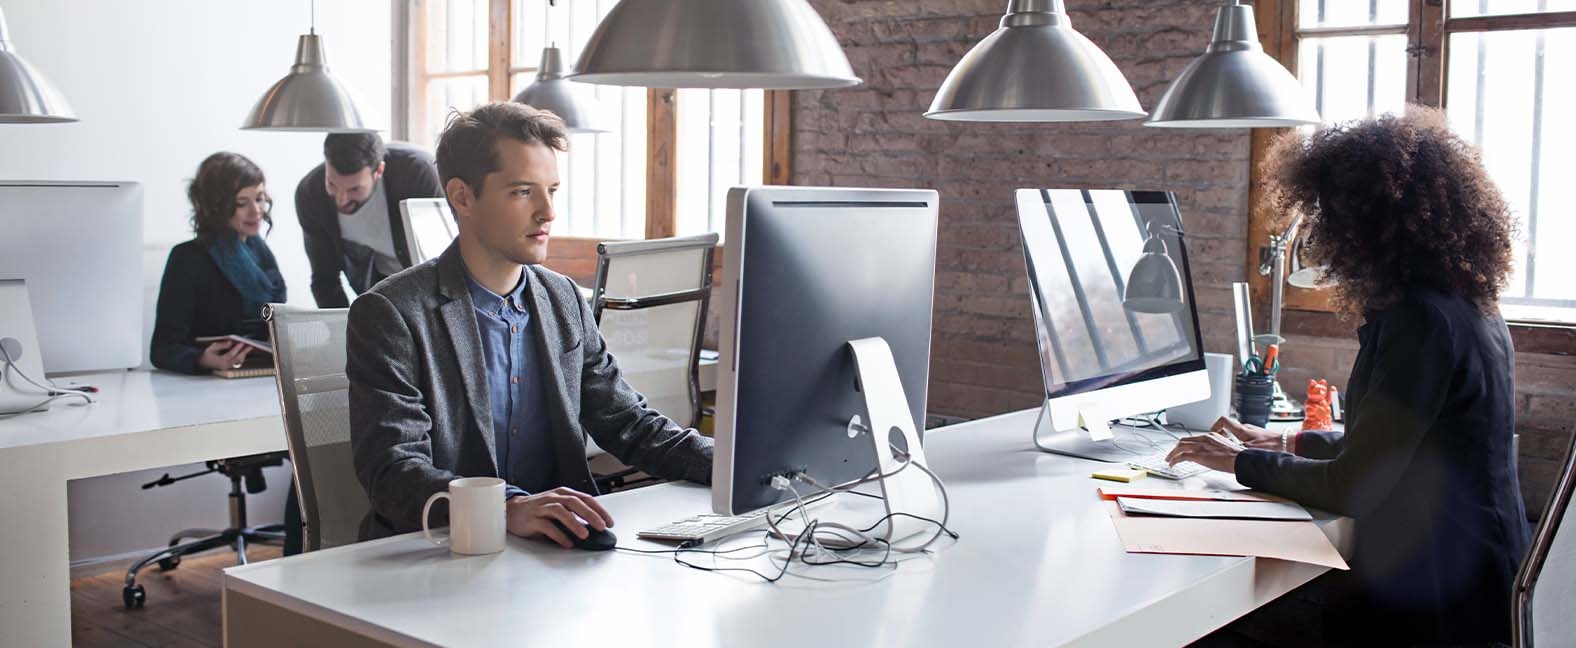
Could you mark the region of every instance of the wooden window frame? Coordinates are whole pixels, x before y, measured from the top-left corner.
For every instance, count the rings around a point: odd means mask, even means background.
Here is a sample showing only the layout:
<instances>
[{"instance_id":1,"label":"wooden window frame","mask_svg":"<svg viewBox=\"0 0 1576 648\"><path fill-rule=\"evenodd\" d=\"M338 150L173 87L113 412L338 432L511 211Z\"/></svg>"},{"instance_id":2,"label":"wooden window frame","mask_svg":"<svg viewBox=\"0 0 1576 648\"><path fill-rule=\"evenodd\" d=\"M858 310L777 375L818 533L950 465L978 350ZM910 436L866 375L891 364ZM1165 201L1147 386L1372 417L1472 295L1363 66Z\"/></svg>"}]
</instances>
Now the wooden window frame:
<instances>
[{"instance_id":1,"label":"wooden window frame","mask_svg":"<svg viewBox=\"0 0 1576 648\"><path fill-rule=\"evenodd\" d=\"M648 94L647 131L646 240L676 236L677 218L678 93L672 89L649 89ZM766 184L790 184L792 171L792 91L765 91L764 176ZM494 101L508 101L511 97L511 78L515 73L536 71L534 67L515 67L511 59L513 48L512 0L489 0L488 59L489 98ZM616 239L562 236L554 238L547 266L574 278L588 280L594 274L597 243ZM415 87L409 102L412 124L425 123L425 96L429 80L447 75L426 73L425 53L427 38L426 14L419 0L410 12L412 39L415 45L410 60ZM720 244L714 258L719 269L722 257Z\"/></svg>"},{"instance_id":2,"label":"wooden window frame","mask_svg":"<svg viewBox=\"0 0 1576 648\"><path fill-rule=\"evenodd\" d=\"M1410 58L1407 73L1406 102L1436 107L1445 107L1449 37L1454 33L1576 27L1576 11L1486 16L1448 19L1448 0L1409 0L1407 33ZM1289 129L1254 129L1251 135L1249 217L1245 265L1255 301L1267 304L1271 278L1258 273L1260 249L1266 247L1277 217L1264 207L1265 180L1260 172L1273 140ZM1336 316L1331 291L1302 289L1287 285L1285 289L1281 333L1333 337L1350 337L1355 323L1342 321ZM1298 67L1298 0L1256 0L1257 28L1264 50L1296 74ZM1518 352L1576 355L1576 323L1521 322L1512 321L1510 327ZM1397 33L1394 28L1361 28L1304 30L1322 36Z\"/></svg>"}]
</instances>

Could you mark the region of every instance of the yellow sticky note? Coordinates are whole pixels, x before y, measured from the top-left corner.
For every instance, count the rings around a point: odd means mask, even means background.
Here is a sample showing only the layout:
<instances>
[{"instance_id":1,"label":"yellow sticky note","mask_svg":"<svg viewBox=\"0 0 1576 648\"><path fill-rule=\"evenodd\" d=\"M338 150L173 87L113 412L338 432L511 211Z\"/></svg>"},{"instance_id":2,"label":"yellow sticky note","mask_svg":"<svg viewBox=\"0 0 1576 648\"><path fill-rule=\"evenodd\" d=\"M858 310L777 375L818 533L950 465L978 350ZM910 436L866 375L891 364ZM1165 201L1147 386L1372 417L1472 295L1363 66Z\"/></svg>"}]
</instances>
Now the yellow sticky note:
<instances>
[{"instance_id":1,"label":"yellow sticky note","mask_svg":"<svg viewBox=\"0 0 1576 648\"><path fill-rule=\"evenodd\" d=\"M1147 476L1147 472L1139 469L1117 468L1111 468L1091 473L1093 478L1126 483L1143 478Z\"/></svg>"}]
</instances>

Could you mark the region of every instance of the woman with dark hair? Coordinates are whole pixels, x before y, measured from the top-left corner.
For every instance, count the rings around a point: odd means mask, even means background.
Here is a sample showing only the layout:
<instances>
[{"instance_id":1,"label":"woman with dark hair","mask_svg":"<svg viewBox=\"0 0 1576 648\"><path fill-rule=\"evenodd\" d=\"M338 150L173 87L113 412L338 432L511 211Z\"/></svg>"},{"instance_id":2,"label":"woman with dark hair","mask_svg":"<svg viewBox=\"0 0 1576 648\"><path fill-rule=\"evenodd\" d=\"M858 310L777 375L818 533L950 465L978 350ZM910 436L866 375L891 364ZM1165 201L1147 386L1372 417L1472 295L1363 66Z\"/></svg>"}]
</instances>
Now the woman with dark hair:
<instances>
[{"instance_id":1,"label":"woman with dark hair","mask_svg":"<svg viewBox=\"0 0 1576 648\"><path fill-rule=\"evenodd\" d=\"M1334 574L1326 596L1325 625L1328 638L1388 645L1477 645L1509 642L1512 581L1529 545L1529 533L1512 447L1514 424L1514 350L1496 302L1512 271L1513 221L1477 150L1451 132L1439 111L1419 109L1321 130L1306 138L1291 136L1277 144L1268 162L1272 206L1283 213L1305 213L1312 261L1323 266L1345 314L1362 316L1359 353L1347 385L1346 432L1273 433L1224 418L1212 431L1234 435L1248 446L1242 450L1213 434L1183 439L1169 457L1233 473L1246 486L1356 519L1352 572Z\"/></svg>"},{"instance_id":2,"label":"woman with dark hair","mask_svg":"<svg viewBox=\"0 0 1576 648\"><path fill-rule=\"evenodd\" d=\"M196 343L195 338L236 334L260 339L268 336L261 320L263 304L286 301L286 288L275 259L261 235L264 224L271 228L271 200L266 192L264 174L253 162L237 153L219 152L204 159L187 193L193 209L191 223L197 237L172 248L161 283L151 344L151 362L159 368L197 375L220 369L242 367L251 348L239 343L217 342L203 346Z\"/></svg>"}]
</instances>

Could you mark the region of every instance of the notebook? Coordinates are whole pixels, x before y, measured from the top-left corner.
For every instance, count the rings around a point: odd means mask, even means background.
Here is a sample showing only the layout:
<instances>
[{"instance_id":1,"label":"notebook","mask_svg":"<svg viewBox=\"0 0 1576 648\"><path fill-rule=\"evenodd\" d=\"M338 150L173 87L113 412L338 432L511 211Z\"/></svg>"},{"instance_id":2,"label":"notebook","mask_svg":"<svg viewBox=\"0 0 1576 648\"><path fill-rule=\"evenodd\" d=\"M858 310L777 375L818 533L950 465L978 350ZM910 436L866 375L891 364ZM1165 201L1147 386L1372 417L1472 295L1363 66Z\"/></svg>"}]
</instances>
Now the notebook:
<instances>
[{"instance_id":1,"label":"notebook","mask_svg":"<svg viewBox=\"0 0 1576 648\"><path fill-rule=\"evenodd\" d=\"M226 335L224 336L208 336L195 338L194 342L199 345L208 345L215 342L224 341L240 342L255 349L269 354L273 354L273 347L269 343L238 335Z\"/></svg>"},{"instance_id":2,"label":"notebook","mask_svg":"<svg viewBox=\"0 0 1576 648\"><path fill-rule=\"evenodd\" d=\"M273 376L277 373L273 367L244 367L240 369L230 369L214 370L211 375L227 379L249 378Z\"/></svg>"}]
</instances>

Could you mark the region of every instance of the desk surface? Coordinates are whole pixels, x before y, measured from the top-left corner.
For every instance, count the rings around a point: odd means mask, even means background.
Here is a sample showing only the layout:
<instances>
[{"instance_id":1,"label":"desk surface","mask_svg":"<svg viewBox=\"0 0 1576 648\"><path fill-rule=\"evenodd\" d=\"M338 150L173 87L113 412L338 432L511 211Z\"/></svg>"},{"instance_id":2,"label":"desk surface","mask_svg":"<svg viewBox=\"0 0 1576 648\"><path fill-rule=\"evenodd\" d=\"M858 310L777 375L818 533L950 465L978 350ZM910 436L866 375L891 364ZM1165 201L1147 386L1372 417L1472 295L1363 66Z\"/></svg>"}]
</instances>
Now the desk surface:
<instances>
[{"instance_id":1,"label":"desk surface","mask_svg":"<svg viewBox=\"0 0 1576 648\"><path fill-rule=\"evenodd\" d=\"M85 374L55 381L62 386L93 385L102 390L93 397L99 402L89 405L77 405L68 400L59 401L47 412L31 413L0 421L0 450L43 444L85 440L100 437L262 418L279 419L280 408L274 377L266 377L229 380L207 376L192 376L167 372L138 370Z\"/></svg>"},{"instance_id":2,"label":"desk surface","mask_svg":"<svg viewBox=\"0 0 1576 648\"><path fill-rule=\"evenodd\" d=\"M1102 464L1039 453L1029 439L1035 413L1022 412L934 430L927 436L927 455L947 485L954 505L951 523L962 539L892 570L794 567L805 576L767 585L750 576L707 573L678 566L667 556L572 551L511 537L504 553L460 558L411 534L226 570L226 588L309 617L404 645L619 645L664 646L791 645L1012 646L1110 643L1119 638L1200 636L1322 572L1323 568L1247 558L1127 554L1123 550L1089 473ZM709 509L709 493L701 486L669 484L607 496L602 500L615 517L621 546L653 549L665 546L635 540L636 531Z\"/></svg>"},{"instance_id":3,"label":"desk surface","mask_svg":"<svg viewBox=\"0 0 1576 648\"><path fill-rule=\"evenodd\" d=\"M0 547L4 547L8 586L0 589L0 628L6 629L0 645L35 646L70 645L70 607L68 561L67 484L69 480L214 459L283 450L287 446L273 377L231 380L147 371L121 371L88 374L55 381L63 386L88 384L101 388L96 403L80 407L59 403L49 411L0 420L0 492L9 495L0 499Z\"/></svg>"}]
</instances>

